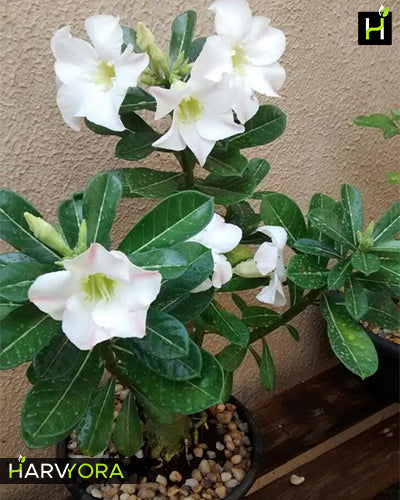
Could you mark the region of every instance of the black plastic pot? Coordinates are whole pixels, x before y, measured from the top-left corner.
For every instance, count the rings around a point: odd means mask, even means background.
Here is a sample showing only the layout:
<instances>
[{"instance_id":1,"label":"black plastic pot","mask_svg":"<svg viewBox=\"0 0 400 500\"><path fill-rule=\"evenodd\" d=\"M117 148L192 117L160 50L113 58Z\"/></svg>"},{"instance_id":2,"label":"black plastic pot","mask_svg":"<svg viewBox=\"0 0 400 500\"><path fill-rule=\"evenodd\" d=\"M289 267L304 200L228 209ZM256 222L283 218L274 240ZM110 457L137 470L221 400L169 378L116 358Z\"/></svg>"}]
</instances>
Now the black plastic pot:
<instances>
[{"instance_id":1,"label":"black plastic pot","mask_svg":"<svg viewBox=\"0 0 400 500\"><path fill-rule=\"evenodd\" d=\"M374 344L378 354L379 363L379 367L377 371L373 376L369 377L364 382L373 389L379 395L388 402L400 402L400 389L399 385L400 381L400 346L373 333L367 330L366 331Z\"/></svg>"},{"instance_id":2,"label":"black plastic pot","mask_svg":"<svg viewBox=\"0 0 400 500\"><path fill-rule=\"evenodd\" d=\"M230 402L236 406L240 419L248 424L249 428L249 437L253 448L252 455L252 464L244 479L224 500L239 500L243 499L254 483L263 460L263 446L261 434L251 414L243 404L235 397L231 397ZM66 484L74 500L93 500L93 497L87 493L83 487L77 484ZM57 444L57 458L68 458L68 452L67 446L69 441L69 438Z\"/></svg>"}]
</instances>

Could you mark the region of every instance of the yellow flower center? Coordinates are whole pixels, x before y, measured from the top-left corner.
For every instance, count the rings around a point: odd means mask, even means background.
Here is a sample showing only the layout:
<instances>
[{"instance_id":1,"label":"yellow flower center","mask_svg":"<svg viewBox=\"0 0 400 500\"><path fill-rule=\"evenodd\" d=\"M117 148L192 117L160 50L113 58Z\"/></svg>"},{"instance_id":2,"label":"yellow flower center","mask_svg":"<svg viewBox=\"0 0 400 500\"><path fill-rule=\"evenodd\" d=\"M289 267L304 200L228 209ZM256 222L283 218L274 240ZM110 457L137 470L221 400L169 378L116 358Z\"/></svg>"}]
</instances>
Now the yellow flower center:
<instances>
[{"instance_id":1,"label":"yellow flower center","mask_svg":"<svg viewBox=\"0 0 400 500\"><path fill-rule=\"evenodd\" d=\"M95 273L97 274L90 275L82 280L82 288L85 293L87 297L91 301L109 300L112 298L116 285L116 281L112 279L101 273Z\"/></svg>"},{"instance_id":2,"label":"yellow flower center","mask_svg":"<svg viewBox=\"0 0 400 500\"><path fill-rule=\"evenodd\" d=\"M201 117L202 111L202 107L200 101L191 96L183 99L180 103L177 110L179 120L184 123L192 123L197 121Z\"/></svg>"},{"instance_id":3,"label":"yellow flower center","mask_svg":"<svg viewBox=\"0 0 400 500\"><path fill-rule=\"evenodd\" d=\"M233 50L232 59L233 67L236 72L240 74L244 74L245 70L245 67L248 61L248 58L246 53L243 47L239 45L234 49Z\"/></svg>"},{"instance_id":4,"label":"yellow flower center","mask_svg":"<svg viewBox=\"0 0 400 500\"><path fill-rule=\"evenodd\" d=\"M113 64L105 61L101 59L98 63L95 76L95 83L98 85L103 87L105 91L109 90L113 86L115 79L115 69Z\"/></svg>"}]
</instances>

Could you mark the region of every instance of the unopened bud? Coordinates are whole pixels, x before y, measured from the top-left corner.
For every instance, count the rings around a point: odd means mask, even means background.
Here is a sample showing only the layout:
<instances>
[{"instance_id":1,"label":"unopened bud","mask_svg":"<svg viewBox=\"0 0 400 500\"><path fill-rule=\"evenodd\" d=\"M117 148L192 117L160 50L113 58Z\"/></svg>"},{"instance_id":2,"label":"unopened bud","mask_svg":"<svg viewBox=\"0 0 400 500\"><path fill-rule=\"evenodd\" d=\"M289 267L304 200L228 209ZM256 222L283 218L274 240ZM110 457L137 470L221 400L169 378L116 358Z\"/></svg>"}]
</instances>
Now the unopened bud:
<instances>
[{"instance_id":1,"label":"unopened bud","mask_svg":"<svg viewBox=\"0 0 400 500\"><path fill-rule=\"evenodd\" d=\"M232 266L238 265L238 264L242 262L250 259L253 257L253 253L249 247L245 245L238 245L237 247L225 255L228 259Z\"/></svg>"},{"instance_id":2,"label":"unopened bud","mask_svg":"<svg viewBox=\"0 0 400 500\"><path fill-rule=\"evenodd\" d=\"M35 216L29 212L25 212L24 216L29 228L36 238L42 242L50 248L54 249L62 255L66 256L70 256L72 252L62 236L53 226L43 219Z\"/></svg>"},{"instance_id":3,"label":"unopened bud","mask_svg":"<svg viewBox=\"0 0 400 500\"><path fill-rule=\"evenodd\" d=\"M253 258L248 260L244 261L237 265L233 270L234 274L244 278L258 278L263 276L260 272Z\"/></svg>"}]
</instances>

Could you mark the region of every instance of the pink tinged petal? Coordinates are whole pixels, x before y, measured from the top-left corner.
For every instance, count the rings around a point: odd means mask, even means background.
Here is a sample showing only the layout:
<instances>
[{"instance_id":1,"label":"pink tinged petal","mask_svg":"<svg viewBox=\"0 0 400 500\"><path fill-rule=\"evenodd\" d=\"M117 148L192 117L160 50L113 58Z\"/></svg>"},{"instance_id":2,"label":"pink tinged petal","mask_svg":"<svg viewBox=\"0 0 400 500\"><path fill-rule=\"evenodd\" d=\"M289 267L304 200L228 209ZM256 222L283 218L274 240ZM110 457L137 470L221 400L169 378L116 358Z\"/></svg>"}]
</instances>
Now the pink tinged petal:
<instances>
[{"instance_id":1,"label":"pink tinged petal","mask_svg":"<svg viewBox=\"0 0 400 500\"><path fill-rule=\"evenodd\" d=\"M261 245L257 251L254 258L258 269L263 276L265 276L276 270L278 259L279 255L277 246L271 243L266 242Z\"/></svg>"},{"instance_id":2,"label":"pink tinged petal","mask_svg":"<svg viewBox=\"0 0 400 500\"><path fill-rule=\"evenodd\" d=\"M283 227L279 226L262 226L257 229L257 231L262 233L266 235L271 238L273 244L277 246L279 251L282 252L286 245L287 239L287 232Z\"/></svg>"},{"instance_id":3,"label":"pink tinged petal","mask_svg":"<svg viewBox=\"0 0 400 500\"><path fill-rule=\"evenodd\" d=\"M84 114L90 121L114 131L124 131L125 127L122 122L119 115L119 109L126 95L117 93L115 87L108 91L104 91L99 88L95 88L85 103Z\"/></svg>"},{"instance_id":4,"label":"pink tinged petal","mask_svg":"<svg viewBox=\"0 0 400 500\"><path fill-rule=\"evenodd\" d=\"M219 214L214 214L212 221L206 226L206 228L189 241L195 241L200 243L204 246L213 250L218 253L226 253L231 251L238 245L242 238L242 230L237 226L233 224L227 223L225 221Z\"/></svg>"},{"instance_id":5,"label":"pink tinged petal","mask_svg":"<svg viewBox=\"0 0 400 500\"><path fill-rule=\"evenodd\" d=\"M94 243L83 253L72 259L65 259L63 262L65 269L82 277L86 277L93 274L100 273L104 274L110 278L129 282L130 276L130 269L126 260L121 258L121 252L109 252L101 245L97 243Z\"/></svg>"},{"instance_id":6,"label":"pink tinged petal","mask_svg":"<svg viewBox=\"0 0 400 500\"><path fill-rule=\"evenodd\" d=\"M246 65L246 74L245 78L248 85L255 91L268 96L275 97L279 97L278 93L277 93L285 81L286 73L283 67L278 63L274 63L266 66L258 66Z\"/></svg>"},{"instance_id":7,"label":"pink tinged petal","mask_svg":"<svg viewBox=\"0 0 400 500\"><path fill-rule=\"evenodd\" d=\"M200 293L209 290L211 287L212 289L213 284L210 278L207 278L203 283L191 291L191 293Z\"/></svg>"},{"instance_id":8,"label":"pink tinged petal","mask_svg":"<svg viewBox=\"0 0 400 500\"><path fill-rule=\"evenodd\" d=\"M185 84L185 87L180 89L166 89L159 87L154 86L149 88L148 92L156 99L157 105L157 109L155 115L155 119L158 120L162 118L167 115L176 108L177 108L182 99L187 96L190 91Z\"/></svg>"},{"instance_id":9,"label":"pink tinged petal","mask_svg":"<svg viewBox=\"0 0 400 500\"><path fill-rule=\"evenodd\" d=\"M110 337L118 337L129 338L133 337L138 338L143 338L146 334L146 326L147 308L132 312L128 310L117 300L112 300L110 301L100 301L94 308L92 314L93 320L98 327L105 330Z\"/></svg>"},{"instance_id":10,"label":"pink tinged petal","mask_svg":"<svg viewBox=\"0 0 400 500\"><path fill-rule=\"evenodd\" d=\"M148 271L137 267L130 263L129 272L129 282L118 282L115 291L115 295L120 301L123 307L131 311L134 311L146 308L154 302L160 292L162 279L161 274L157 271Z\"/></svg>"},{"instance_id":11,"label":"pink tinged petal","mask_svg":"<svg viewBox=\"0 0 400 500\"><path fill-rule=\"evenodd\" d=\"M231 50L228 43L220 37L216 36L213 36L208 38L202 50L194 64L191 71L192 78L203 78L215 82L219 82L225 73L231 74L233 69L232 62Z\"/></svg>"},{"instance_id":12,"label":"pink tinged petal","mask_svg":"<svg viewBox=\"0 0 400 500\"><path fill-rule=\"evenodd\" d=\"M248 31L251 25L252 14L247 1L245 0L218 0L209 7L215 14L215 25L217 34L225 37L233 44L240 42L244 37Z\"/></svg>"},{"instance_id":13,"label":"pink tinged petal","mask_svg":"<svg viewBox=\"0 0 400 500\"><path fill-rule=\"evenodd\" d=\"M225 284L230 281L233 275L232 267L228 260L224 255L220 255L214 252L213 251L214 264L214 268L212 276L212 283L215 288L221 288Z\"/></svg>"},{"instance_id":14,"label":"pink tinged petal","mask_svg":"<svg viewBox=\"0 0 400 500\"><path fill-rule=\"evenodd\" d=\"M68 298L79 290L80 284L79 280L67 271L59 271L38 276L29 289L28 294L29 300L33 303L42 311L48 314L55 320L62 320Z\"/></svg>"},{"instance_id":15,"label":"pink tinged petal","mask_svg":"<svg viewBox=\"0 0 400 500\"><path fill-rule=\"evenodd\" d=\"M179 123L179 130L183 140L189 148L194 154L199 162L200 166L204 166L205 163L208 156L214 147L217 140L208 140L202 137L198 132L195 124L189 124Z\"/></svg>"},{"instance_id":16,"label":"pink tinged petal","mask_svg":"<svg viewBox=\"0 0 400 500\"><path fill-rule=\"evenodd\" d=\"M126 92L129 87L136 87L138 79L142 72L145 70L149 63L149 58L147 54L138 54L134 53L131 45L129 45L124 52L116 62L114 67L116 78L115 85L117 93L121 93L125 96Z\"/></svg>"},{"instance_id":17,"label":"pink tinged petal","mask_svg":"<svg viewBox=\"0 0 400 500\"><path fill-rule=\"evenodd\" d=\"M245 129L243 125L239 125L234 122L233 114L230 110L228 113L221 115L213 115L210 113L205 113L196 123L197 130L203 138L212 141L222 140L237 134L243 133Z\"/></svg>"},{"instance_id":18,"label":"pink tinged petal","mask_svg":"<svg viewBox=\"0 0 400 500\"><path fill-rule=\"evenodd\" d=\"M84 40L70 36L66 36L67 33L64 28L61 34L57 32L53 38L51 44L54 55L56 59L55 64L55 73L62 83L67 84L73 83L76 79L93 80L97 66L98 60L96 52L92 46Z\"/></svg>"},{"instance_id":19,"label":"pink tinged petal","mask_svg":"<svg viewBox=\"0 0 400 500\"><path fill-rule=\"evenodd\" d=\"M92 318L93 303L86 302L80 295L74 295L68 300L62 323L62 329L72 343L81 350L87 350L91 349L96 345L111 338L109 334L95 323Z\"/></svg>"},{"instance_id":20,"label":"pink tinged petal","mask_svg":"<svg viewBox=\"0 0 400 500\"><path fill-rule=\"evenodd\" d=\"M254 17L251 22L251 27L249 32L243 42L243 46L250 63L258 66L271 64L279 60L285 50L286 44L286 38L284 34L281 30L274 28L269 25L269 19L261 17Z\"/></svg>"},{"instance_id":21,"label":"pink tinged petal","mask_svg":"<svg viewBox=\"0 0 400 500\"><path fill-rule=\"evenodd\" d=\"M263 288L261 292L257 295L257 299L261 302L277 306L278 307L282 307L286 304L286 300L282 284L276 274L275 272L271 278L271 282L267 287Z\"/></svg>"},{"instance_id":22,"label":"pink tinged petal","mask_svg":"<svg viewBox=\"0 0 400 500\"><path fill-rule=\"evenodd\" d=\"M95 15L87 18L85 22L85 27L89 37L98 54L99 58L106 62L115 62L121 54L121 48L123 41L123 34L122 29L119 24L119 18L109 15Z\"/></svg>"},{"instance_id":23,"label":"pink tinged petal","mask_svg":"<svg viewBox=\"0 0 400 500\"><path fill-rule=\"evenodd\" d=\"M154 147L176 151L181 151L186 148L186 144L182 138L179 129L179 125L178 120L175 113L174 114L172 124L170 129L159 139L153 144Z\"/></svg>"}]
</instances>

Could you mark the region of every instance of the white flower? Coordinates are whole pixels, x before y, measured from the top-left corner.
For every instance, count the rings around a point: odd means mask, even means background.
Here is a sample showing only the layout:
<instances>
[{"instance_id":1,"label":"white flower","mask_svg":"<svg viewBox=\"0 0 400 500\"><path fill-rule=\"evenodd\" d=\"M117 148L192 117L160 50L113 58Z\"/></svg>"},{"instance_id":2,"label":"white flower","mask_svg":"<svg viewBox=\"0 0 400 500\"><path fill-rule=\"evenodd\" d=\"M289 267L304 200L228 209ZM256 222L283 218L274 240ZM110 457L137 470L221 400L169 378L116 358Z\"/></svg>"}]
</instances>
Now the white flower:
<instances>
[{"instance_id":1,"label":"white flower","mask_svg":"<svg viewBox=\"0 0 400 500\"><path fill-rule=\"evenodd\" d=\"M229 252L237 246L242 238L242 230L236 225L228 223L218 214L214 214L213 218L209 224L197 235L188 241L197 242L201 244L205 247L211 249L214 262L214 266L212 278L208 279L192 291L194 293L202 292L211 288L211 287L220 288L232 278L233 273L231 265L224 254Z\"/></svg>"},{"instance_id":2,"label":"white flower","mask_svg":"<svg viewBox=\"0 0 400 500\"><path fill-rule=\"evenodd\" d=\"M225 82L215 84L209 81L190 79L187 83L178 82L169 89L158 87L150 87L149 92L157 100L157 110L155 116L156 121L173 111L172 126L168 132L153 144L153 146L174 151L180 151L189 147L198 160L201 166L205 164L207 157L217 141L244 132L244 127L235 123L231 106L232 98Z\"/></svg>"},{"instance_id":3,"label":"white flower","mask_svg":"<svg viewBox=\"0 0 400 500\"><path fill-rule=\"evenodd\" d=\"M123 33L117 17L106 15L95 15L86 19L85 24L86 30L93 46L81 39L71 36L69 26L62 28L55 33L51 42L51 47L55 57L55 70L58 81L57 103L65 122L74 130L80 130L80 117L84 117L97 124L116 131L121 131L125 129L119 117L119 109L129 87L135 87L139 76L148 65L149 61L147 54L135 54L130 44L122 54Z\"/></svg>"},{"instance_id":4,"label":"white flower","mask_svg":"<svg viewBox=\"0 0 400 500\"><path fill-rule=\"evenodd\" d=\"M279 90L285 79L285 71L278 62L285 49L286 41L283 32L270 26L270 20L264 17L252 16L247 0L218 0L209 7L215 14L215 23L217 36L209 37L192 70L192 76L197 78L202 77L218 83L226 73L230 76L229 85L232 92L234 92L233 108L242 124L247 121L257 112L259 105L253 92L258 92L264 95L276 97Z\"/></svg>"},{"instance_id":5,"label":"white flower","mask_svg":"<svg viewBox=\"0 0 400 500\"><path fill-rule=\"evenodd\" d=\"M31 286L28 293L29 300L54 319L62 321L62 329L72 343L82 350L87 350L101 342L116 337L132 337L143 338L146 333L146 321L147 311L151 303L156 299L161 287L161 276L159 272L146 271L132 264L124 254L118 251L108 251L99 244L92 244L88 250L74 258L63 260L64 270L39 276Z\"/></svg>"},{"instance_id":6,"label":"white flower","mask_svg":"<svg viewBox=\"0 0 400 500\"><path fill-rule=\"evenodd\" d=\"M268 286L264 287L257 297L259 301L281 307L286 304L286 300L283 289L282 282L286 280L287 275L283 260L283 253L287 239L287 232L283 227L277 226L261 226L258 230L271 238L271 242L264 242L257 251L253 259L238 264L234 269L234 273L240 276L248 278L270 276L270 282Z\"/></svg>"}]
</instances>

